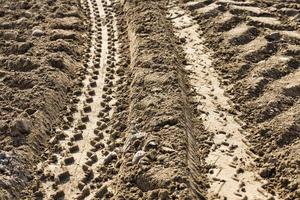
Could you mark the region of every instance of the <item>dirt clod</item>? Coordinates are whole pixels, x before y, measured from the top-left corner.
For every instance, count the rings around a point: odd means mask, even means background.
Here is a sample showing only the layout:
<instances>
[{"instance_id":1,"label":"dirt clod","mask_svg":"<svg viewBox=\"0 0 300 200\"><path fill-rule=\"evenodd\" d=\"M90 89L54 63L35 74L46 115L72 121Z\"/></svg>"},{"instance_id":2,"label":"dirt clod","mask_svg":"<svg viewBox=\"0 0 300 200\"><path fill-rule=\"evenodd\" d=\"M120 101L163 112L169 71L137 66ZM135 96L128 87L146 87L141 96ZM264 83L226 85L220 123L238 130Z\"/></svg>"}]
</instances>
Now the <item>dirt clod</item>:
<instances>
[{"instance_id":1,"label":"dirt clod","mask_svg":"<svg viewBox=\"0 0 300 200\"><path fill-rule=\"evenodd\" d=\"M31 130L31 124L29 120L23 119L18 119L14 121L12 126L11 129L11 135L15 137L20 136L24 134L26 134L24 135L30 134Z\"/></svg>"}]
</instances>

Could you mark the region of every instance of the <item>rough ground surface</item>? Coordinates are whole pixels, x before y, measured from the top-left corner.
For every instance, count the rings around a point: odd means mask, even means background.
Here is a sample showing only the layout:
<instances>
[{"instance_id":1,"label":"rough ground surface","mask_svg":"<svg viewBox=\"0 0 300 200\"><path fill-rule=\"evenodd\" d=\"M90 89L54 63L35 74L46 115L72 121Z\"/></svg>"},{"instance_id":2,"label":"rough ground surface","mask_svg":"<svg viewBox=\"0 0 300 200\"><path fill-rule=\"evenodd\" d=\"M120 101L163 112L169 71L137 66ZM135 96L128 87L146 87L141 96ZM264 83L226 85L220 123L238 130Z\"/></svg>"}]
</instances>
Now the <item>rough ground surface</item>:
<instances>
[{"instance_id":1,"label":"rough ground surface","mask_svg":"<svg viewBox=\"0 0 300 200\"><path fill-rule=\"evenodd\" d=\"M224 0L85 0L77 1L55 0L41 0L11 1L5 0L0 3L0 199L184 199L285 199L292 200L300 198L300 127L299 14L300 4L295 0L276 1Z\"/></svg>"},{"instance_id":2,"label":"rough ground surface","mask_svg":"<svg viewBox=\"0 0 300 200\"><path fill-rule=\"evenodd\" d=\"M253 167L256 156L250 153L248 144L245 136L246 132L242 127L242 123L239 118L231 113L232 107L232 103L226 95L218 79L218 75L212 67L212 59L210 50L204 47L204 39L200 37L198 33L199 27L197 21L193 20L191 14L180 8L174 0L169 18L173 21L175 30L183 43L184 50L186 53L187 62L186 69L190 71L190 80L192 86L198 94L198 109L204 113L199 116L203 121L206 130L213 134L208 141L212 145L209 153L206 158L206 162L212 167L207 176L211 182L207 197L211 199L266 199L274 197L262 188L264 184L263 180L258 175Z\"/></svg>"},{"instance_id":3,"label":"rough ground surface","mask_svg":"<svg viewBox=\"0 0 300 200\"><path fill-rule=\"evenodd\" d=\"M42 157L43 150L48 146L48 140L54 135L53 128L55 124L60 125L62 121L67 120L68 112L67 104L78 84L77 80L82 72L81 59L85 46L87 26L84 22L84 18L78 2L63 1L0 1L0 8L0 89L1 93L0 102L0 193L0 199L20 199L20 189L25 187L33 178L35 165Z\"/></svg>"},{"instance_id":4,"label":"rough ground surface","mask_svg":"<svg viewBox=\"0 0 300 200\"><path fill-rule=\"evenodd\" d=\"M185 9L191 11L201 28L199 32L206 40L207 46L213 50L215 59L212 65L218 70L223 77L223 85L227 85L227 91L235 103L235 109L241 113L241 117L246 124L243 128L249 133L247 137L251 144L250 150L259 157L255 159L257 169L261 177L270 182L265 186L271 192L278 191L278 195L285 199L299 199L300 170L299 165L300 154L299 131L300 126L299 119L299 82L300 78L299 69L299 44L300 40L299 25L299 8L300 4L295 1L232 1L228 0L210 1L202 1L185 1Z\"/></svg>"}]
</instances>

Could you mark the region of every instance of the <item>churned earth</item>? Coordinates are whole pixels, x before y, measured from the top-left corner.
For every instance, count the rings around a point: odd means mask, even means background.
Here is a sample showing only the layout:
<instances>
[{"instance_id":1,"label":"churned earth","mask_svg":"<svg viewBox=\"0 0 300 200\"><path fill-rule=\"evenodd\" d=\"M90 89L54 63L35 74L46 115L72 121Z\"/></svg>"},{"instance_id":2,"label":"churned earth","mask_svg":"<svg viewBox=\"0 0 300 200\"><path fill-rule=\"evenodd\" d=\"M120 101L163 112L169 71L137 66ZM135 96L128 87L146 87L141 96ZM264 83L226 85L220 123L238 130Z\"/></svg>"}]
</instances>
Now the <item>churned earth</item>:
<instances>
[{"instance_id":1,"label":"churned earth","mask_svg":"<svg viewBox=\"0 0 300 200\"><path fill-rule=\"evenodd\" d=\"M60 0L2 0L0 6L0 200L23 199L127 199L154 199L263 200L300 199L300 73L299 69L300 19L300 3L295 0L261 0L83 0L72 1Z\"/></svg>"}]
</instances>

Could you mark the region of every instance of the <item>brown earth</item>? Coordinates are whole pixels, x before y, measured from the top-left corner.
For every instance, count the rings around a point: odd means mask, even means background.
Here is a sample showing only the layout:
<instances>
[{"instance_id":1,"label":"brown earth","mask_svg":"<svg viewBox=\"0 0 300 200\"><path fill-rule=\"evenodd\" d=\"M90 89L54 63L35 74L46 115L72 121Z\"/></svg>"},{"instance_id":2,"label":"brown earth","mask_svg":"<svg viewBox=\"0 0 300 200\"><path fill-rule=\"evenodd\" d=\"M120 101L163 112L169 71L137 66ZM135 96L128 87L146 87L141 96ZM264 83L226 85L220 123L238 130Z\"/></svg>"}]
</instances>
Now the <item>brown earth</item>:
<instances>
[{"instance_id":1,"label":"brown earth","mask_svg":"<svg viewBox=\"0 0 300 200\"><path fill-rule=\"evenodd\" d=\"M0 199L20 199L20 192L34 177L35 164L43 158L43 152L48 146L48 139L53 136L53 127L62 123L70 113L70 97L79 85L78 79L82 73L81 58L85 47L86 33L88 29L78 3L66 1L0 1L0 8L0 74L1 79L0 88L1 92L0 103L0 163L1 167L0 190Z\"/></svg>"},{"instance_id":2,"label":"brown earth","mask_svg":"<svg viewBox=\"0 0 300 200\"><path fill-rule=\"evenodd\" d=\"M211 184L208 175L214 168L206 160L215 142L212 138L217 135L207 127L202 114L214 115L198 107L210 101L205 94L198 93L191 77L192 71L187 69L190 64L183 50L188 38L179 38L171 18L167 17L173 5L181 7L184 11L172 19L190 14L200 28L198 37L204 39L209 52L213 52L211 66L219 72L221 85L233 102L229 109L224 110L215 105L217 113L225 112L238 117L245 123L239 128L243 132L248 132L249 149L254 155L254 165L248 170L255 171L268 183L262 186L278 199L300 199L300 121L299 22L300 4L293 0L279 1L184 0L178 1L148 0L84 0L80 1L48 0L0 1L0 89L2 94L0 100L0 199L220 199L209 194Z\"/></svg>"},{"instance_id":3,"label":"brown earth","mask_svg":"<svg viewBox=\"0 0 300 200\"><path fill-rule=\"evenodd\" d=\"M242 119L247 123L246 127L251 133L248 137L252 145L251 151L260 156L256 161L260 176L268 180L271 190L277 190L280 196L285 199L299 199L300 169L299 161L300 157L299 134L300 127L299 108L300 81L299 64L299 44L300 40L299 25L299 12L300 4L294 1L209 1L200 1L196 6L191 3L185 7L191 11L202 28L201 34L207 41L207 46L215 50L215 56L216 60L213 64L223 77L223 85L230 85L227 90L234 100L236 109L242 113Z\"/></svg>"},{"instance_id":4,"label":"brown earth","mask_svg":"<svg viewBox=\"0 0 300 200\"><path fill-rule=\"evenodd\" d=\"M164 9L166 5L164 1L153 2L149 1L127 1L123 7L129 38L129 51L131 62L129 66L130 70L129 111L127 137L138 131L147 134L140 140L134 141L123 154L116 190L118 199L137 199L141 198L148 199L166 198L179 199L203 199L204 190L206 186L201 174L205 171L205 166L201 160L205 153L201 150L200 139L206 137L201 123L194 118L194 112L191 108L191 94L183 65L185 61L178 43L178 39L174 36L171 25L166 18ZM144 156L137 165L133 159L138 152L143 152Z\"/></svg>"}]
</instances>

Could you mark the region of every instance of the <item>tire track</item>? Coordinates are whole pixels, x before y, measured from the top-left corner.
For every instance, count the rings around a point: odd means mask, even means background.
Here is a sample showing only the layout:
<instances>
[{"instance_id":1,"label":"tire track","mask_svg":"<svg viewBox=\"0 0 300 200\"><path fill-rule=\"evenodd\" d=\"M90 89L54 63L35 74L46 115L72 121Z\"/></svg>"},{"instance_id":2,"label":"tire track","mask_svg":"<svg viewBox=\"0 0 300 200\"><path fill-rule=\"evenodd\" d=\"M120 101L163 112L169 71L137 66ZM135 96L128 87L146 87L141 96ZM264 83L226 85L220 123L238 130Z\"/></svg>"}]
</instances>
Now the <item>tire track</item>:
<instances>
[{"instance_id":1,"label":"tire track","mask_svg":"<svg viewBox=\"0 0 300 200\"><path fill-rule=\"evenodd\" d=\"M210 188L208 191L208 199L276 199L273 195L269 194L262 188L264 183L253 170L254 168L253 160L257 157L249 151L248 141L244 138L246 134L242 128L243 123L236 117L228 112L233 109L229 98L225 96L224 91L221 87L219 82L217 73L212 69L212 59L210 55L209 50L204 47L204 40L199 37L199 26L186 11L174 5L170 11L170 17L177 31L177 35L183 42L183 47L185 51L188 62L186 69L191 72L191 83L198 95L196 101L200 104L198 107L204 114L200 116L207 130L213 133L211 140L211 149L206 161L212 167L207 175L210 180Z\"/></svg>"},{"instance_id":2,"label":"tire track","mask_svg":"<svg viewBox=\"0 0 300 200\"><path fill-rule=\"evenodd\" d=\"M214 68L225 78L221 81L226 85L231 85L226 89L236 103L235 108L241 112L241 116L246 123L244 128L249 130L247 137L251 143L250 150L259 156L255 161L260 176L269 182L263 187L272 193L276 190L276 194L284 199L299 199L299 192L295 189L299 182L296 178L300 171L295 169L291 163L295 160L293 152L298 149L299 131L299 117L296 117L299 109L299 37L299 8L300 4L292 0L282 1L245 1L215 0L210 3L222 5L215 15L208 19L204 3L199 7L189 7L201 28L200 35L206 39L205 44L214 50L212 56L216 58L213 60Z\"/></svg>"},{"instance_id":3,"label":"tire track","mask_svg":"<svg viewBox=\"0 0 300 200\"><path fill-rule=\"evenodd\" d=\"M242 2L238 1L221 1L219 0L212 3L224 6L216 14L207 20L202 20L207 14L205 6L199 9L191 8L195 14L199 24L202 25L204 31L200 34L206 33L203 37L211 38L214 34L216 37L208 43L213 47L223 49L222 58L227 61L239 62L232 67L231 64L225 65L219 65L215 67L221 72L225 73L228 78L232 77L226 72L232 72L238 74L235 78L240 79L236 85L238 90L228 91L233 94L237 94L239 102L247 102L247 101L254 106L264 104L265 110L261 116L251 118L263 122L273 118L281 112L273 112L272 110L282 110L291 107L294 103L287 103L283 106L278 104L279 101L284 101L284 98L280 97L275 104L279 105L272 107L268 102L273 101L273 99L264 98L265 91L272 86L275 80L279 80L290 73L293 73L298 64L297 59L289 49L295 48L295 44L299 43L299 34L297 31L297 24L291 19L280 17L274 13L282 11L276 5L268 7L253 1ZM253 73L254 67L256 71L254 76L247 80L250 73ZM273 68L266 73L265 71L268 66ZM289 15L293 16L295 13L290 11ZM279 76L275 75L279 72L283 74ZM280 66L273 67L281 62ZM289 67L284 67L286 63ZM269 64L265 62L274 62ZM269 115L264 113L273 113ZM286 90L283 86L282 90ZM277 12L270 12L273 10ZM250 100L255 102L251 103ZM286 23L288 19L289 23ZM267 96L273 96L268 94Z\"/></svg>"},{"instance_id":4,"label":"tire track","mask_svg":"<svg viewBox=\"0 0 300 200\"><path fill-rule=\"evenodd\" d=\"M85 78L82 82L82 90L75 93L78 97L76 111L72 118L74 122L70 128L62 131L50 142L57 142L60 152L52 155L47 166L45 166L44 175L47 179L42 185L45 199L90 199L103 197L104 195L111 196L108 180L103 180L99 179L100 173L99 166L110 162L117 157L117 153L111 150L109 141L112 130L111 125L111 120L114 110L114 86L118 78L114 72L117 70L116 63L118 59L117 52L117 34L116 19L114 15L111 2L107 0L89 0L81 2L84 9L87 9L90 14L91 26L91 47L87 50L85 67L87 74Z\"/></svg>"}]
</instances>

